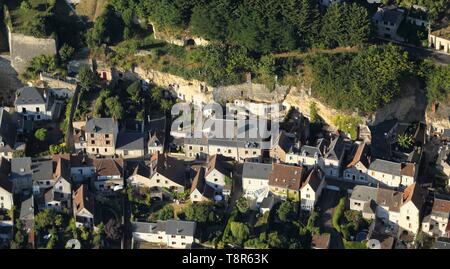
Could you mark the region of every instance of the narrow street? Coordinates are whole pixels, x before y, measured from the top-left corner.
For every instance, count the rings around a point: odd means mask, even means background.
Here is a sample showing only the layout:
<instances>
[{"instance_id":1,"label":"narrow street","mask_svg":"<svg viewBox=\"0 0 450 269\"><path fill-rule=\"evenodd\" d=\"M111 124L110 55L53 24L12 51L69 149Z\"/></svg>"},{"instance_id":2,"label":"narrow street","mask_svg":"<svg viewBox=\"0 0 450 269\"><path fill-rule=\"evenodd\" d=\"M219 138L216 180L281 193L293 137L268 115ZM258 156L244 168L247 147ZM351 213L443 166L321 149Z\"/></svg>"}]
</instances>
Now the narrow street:
<instances>
[{"instance_id":1,"label":"narrow street","mask_svg":"<svg viewBox=\"0 0 450 269\"><path fill-rule=\"evenodd\" d=\"M325 233L330 233L331 237L330 242L330 249L344 249L341 236L339 232L334 229L332 225L332 218L335 208L339 202L340 194L339 192L334 190L324 189L320 198L318 205L321 210L321 222L322 228Z\"/></svg>"}]
</instances>

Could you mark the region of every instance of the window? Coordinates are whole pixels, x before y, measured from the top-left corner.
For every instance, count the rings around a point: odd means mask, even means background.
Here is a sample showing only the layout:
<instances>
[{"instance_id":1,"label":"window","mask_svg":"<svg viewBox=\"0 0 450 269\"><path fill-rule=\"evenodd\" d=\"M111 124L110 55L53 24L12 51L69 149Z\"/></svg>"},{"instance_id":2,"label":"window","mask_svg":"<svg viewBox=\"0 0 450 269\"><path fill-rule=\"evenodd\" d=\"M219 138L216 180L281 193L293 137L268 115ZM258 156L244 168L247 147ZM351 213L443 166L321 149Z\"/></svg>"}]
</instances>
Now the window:
<instances>
[{"instance_id":1,"label":"window","mask_svg":"<svg viewBox=\"0 0 450 269\"><path fill-rule=\"evenodd\" d=\"M90 137L93 138L94 138L94 134L91 134Z\"/></svg>"},{"instance_id":2,"label":"window","mask_svg":"<svg viewBox=\"0 0 450 269\"><path fill-rule=\"evenodd\" d=\"M105 134L105 138L109 138L109 134Z\"/></svg>"},{"instance_id":3,"label":"window","mask_svg":"<svg viewBox=\"0 0 450 269\"><path fill-rule=\"evenodd\" d=\"M41 118L40 114L39 116L38 114L36 117L37 120L40 120Z\"/></svg>"},{"instance_id":4,"label":"window","mask_svg":"<svg viewBox=\"0 0 450 269\"><path fill-rule=\"evenodd\" d=\"M172 245L175 245L177 243L174 241L172 241Z\"/></svg>"},{"instance_id":5,"label":"window","mask_svg":"<svg viewBox=\"0 0 450 269\"><path fill-rule=\"evenodd\" d=\"M155 181L158 183L160 183L160 180L158 179Z\"/></svg>"},{"instance_id":6,"label":"window","mask_svg":"<svg viewBox=\"0 0 450 269\"><path fill-rule=\"evenodd\" d=\"M406 216L406 219L409 220L411 218L408 216Z\"/></svg>"},{"instance_id":7,"label":"window","mask_svg":"<svg viewBox=\"0 0 450 269\"><path fill-rule=\"evenodd\" d=\"M219 149L218 147L217 152L220 152L220 148Z\"/></svg>"},{"instance_id":8,"label":"window","mask_svg":"<svg viewBox=\"0 0 450 269\"><path fill-rule=\"evenodd\" d=\"M192 150L192 146L189 146L189 150Z\"/></svg>"},{"instance_id":9,"label":"window","mask_svg":"<svg viewBox=\"0 0 450 269\"><path fill-rule=\"evenodd\" d=\"M92 140L91 143L93 145L95 145L95 140Z\"/></svg>"},{"instance_id":10,"label":"window","mask_svg":"<svg viewBox=\"0 0 450 269\"><path fill-rule=\"evenodd\" d=\"M92 148L92 152L95 152L95 148Z\"/></svg>"},{"instance_id":11,"label":"window","mask_svg":"<svg viewBox=\"0 0 450 269\"><path fill-rule=\"evenodd\" d=\"M22 113L26 113L26 108L22 108Z\"/></svg>"},{"instance_id":12,"label":"window","mask_svg":"<svg viewBox=\"0 0 450 269\"><path fill-rule=\"evenodd\" d=\"M187 244L184 242L182 242L181 245L183 245L183 246Z\"/></svg>"},{"instance_id":13,"label":"window","mask_svg":"<svg viewBox=\"0 0 450 269\"><path fill-rule=\"evenodd\" d=\"M3 195L2 197L1 195L0 200L3 201L4 199Z\"/></svg>"},{"instance_id":14,"label":"window","mask_svg":"<svg viewBox=\"0 0 450 269\"><path fill-rule=\"evenodd\" d=\"M205 149L202 147L200 147L200 151L203 151Z\"/></svg>"},{"instance_id":15,"label":"window","mask_svg":"<svg viewBox=\"0 0 450 269\"><path fill-rule=\"evenodd\" d=\"M214 182L217 182L219 180L216 178L214 178Z\"/></svg>"},{"instance_id":16,"label":"window","mask_svg":"<svg viewBox=\"0 0 450 269\"><path fill-rule=\"evenodd\" d=\"M308 194L306 194L306 198L310 198L310 195Z\"/></svg>"},{"instance_id":17,"label":"window","mask_svg":"<svg viewBox=\"0 0 450 269\"><path fill-rule=\"evenodd\" d=\"M38 107L36 107L36 112L40 113L38 112L40 112L40 108Z\"/></svg>"},{"instance_id":18,"label":"window","mask_svg":"<svg viewBox=\"0 0 450 269\"><path fill-rule=\"evenodd\" d=\"M246 149L245 154L248 154L248 150L247 151Z\"/></svg>"},{"instance_id":19,"label":"window","mask_svg":"<svg viewBox=\"0 0 450 269\"><path fill-rule=\"evenodd\" d=\"M106 147L104 150L105 154L107 151Z\"/></svg>"},{"instance_id":20,"label":"window","mask_svg":"<svg viewBox=\"0 0 450 269\"><path fill-rule=\"evenodd\" d=\"M158 240L159 238L160 240L164 238L162 236L158 236Z\"/></svg>"},{"instance_id":21,"label":"window","mask_svg":"<svg viewBox=\"0 0 450 269\"><path fill-rule=\"evenodd\" d=\"M182 239L185 239L185 236L181 236Z\"/></svg>"},{"instance_id":22,"label":"window","mask_svg":"<svg viewBox=\"0 0 450 269\"><path fill-rule=\"evenodd\" d=\"M46 185L50 185L50 181L46 181Z\"/></svg>"},{"instance_id":23,"label":"window","mask_svg":"<svg viewBox=\"0 0 450 269\"><path fill-rule=\"evenodd\" d=\"M106 145L110 145L111 142L108 140L106 141Z\"/></svg>"},{"instance_id":24,"label":"window","mask_svg":"<svg viewBox=\"0 0 450 269\"><path fill-rule=\"evenodd\" d=\"M168 184L168 181L166 179L165 184Z\"/></svg>"},{"instance_id":25,"label":"window","mask_svg":"<svg viewBox=\"0 0 450 269\"><path fill-rule=\"evenodd\" d=\"M176 236L175 235L171 235L171 238L176 238Z\"/></svg>"},{"instance_id":26,"label":"window","mask_svg":"<svg viewBox=\"0 0 450 269\"><path fill-rule=\"evenodd\" d=\"M231 149L228 149L228 153L231 154Z\"/></svg>"}]
</instances>

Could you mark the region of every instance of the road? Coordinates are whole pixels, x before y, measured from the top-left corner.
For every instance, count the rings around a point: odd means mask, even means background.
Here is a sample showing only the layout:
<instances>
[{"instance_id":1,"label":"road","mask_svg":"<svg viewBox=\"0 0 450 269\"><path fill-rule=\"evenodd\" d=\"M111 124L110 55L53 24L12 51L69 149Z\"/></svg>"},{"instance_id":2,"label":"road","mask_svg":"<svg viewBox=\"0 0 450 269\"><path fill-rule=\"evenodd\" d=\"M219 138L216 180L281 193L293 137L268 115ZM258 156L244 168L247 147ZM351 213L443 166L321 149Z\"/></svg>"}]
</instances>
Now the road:
<instances>
[{"instance_id":1,"label":"road","mask_svg":"<svg viewBox=\"0 0 450 269\"><path fill-rule=\"evenodd\" d=\"M331 237L330 242L330 249L344 249L341 236L339 232L334 229L332 225L332 217L335 208L339 202L340 194L338 191L324 189L320 198L318 205L322 212L321 216L321 220L322 228L325 233L330 233Z\"/></svg>"},{"instance_id":2,"label":"road","mask_svg":"<svg viewBox=\"0 0 450 269\"><path fill-rule=\"evenodd\" d=\"M411 54L415 55L423 59L428 58L429 58L435 63L441 65L449 65L450 63L450 55L435 50L430 48L424 48L413 46L413 45L401 42L398 42L381 38L376 38L382 43L387 43L391 42L401 46L407 51Z\"/></svg>"}]
</instances>

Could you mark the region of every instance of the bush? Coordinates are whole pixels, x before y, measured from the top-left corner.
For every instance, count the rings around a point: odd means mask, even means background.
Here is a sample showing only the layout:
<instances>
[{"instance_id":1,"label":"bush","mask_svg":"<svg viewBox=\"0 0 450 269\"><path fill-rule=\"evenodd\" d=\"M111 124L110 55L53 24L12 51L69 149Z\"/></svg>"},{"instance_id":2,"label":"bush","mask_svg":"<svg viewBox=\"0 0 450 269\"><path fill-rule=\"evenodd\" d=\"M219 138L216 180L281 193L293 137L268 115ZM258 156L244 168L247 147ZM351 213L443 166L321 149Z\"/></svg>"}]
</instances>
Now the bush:
<instances>
[{"instance_id":1,"label":"bush","mask_svg":"<svg viewBox=\"0 0 450 269\"><path fill-rule=\"evenodd\" d=\"M47 129L43 128L39 128L41 129L36 130L34 135L36 139L37 139L42 142L46 140L48 133Z\"/></svg>"},{"instance_id":2,"label":"bush","mask_svg":"<svg viewBox=\"0 0 450 269\"><path fill-rule=\"evenodd\" d=\"M332 222L333 228L334 228L339 232L341 232L340 220L344 213L345 207L346 199L347 198L343 197L339 200L339 202L335 209L334 213L332 217Z\"/></svg>"}]
</instances>

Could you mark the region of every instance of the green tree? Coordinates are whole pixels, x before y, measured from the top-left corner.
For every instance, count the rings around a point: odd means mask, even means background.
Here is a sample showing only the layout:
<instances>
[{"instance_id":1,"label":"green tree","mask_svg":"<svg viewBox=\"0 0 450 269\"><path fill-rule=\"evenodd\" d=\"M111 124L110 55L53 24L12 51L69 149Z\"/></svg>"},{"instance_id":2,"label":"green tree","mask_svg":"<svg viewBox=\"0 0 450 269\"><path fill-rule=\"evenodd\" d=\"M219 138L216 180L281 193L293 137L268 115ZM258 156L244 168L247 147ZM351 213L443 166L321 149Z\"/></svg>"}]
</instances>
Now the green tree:
<instances>
[{"instance_id":1,"label":"green tree","mask_svg":"<svg viewBox=\"0 0 450 269\"><path fill-rule=\"evenodd\" d=\"M249 204L248 200L244 197L240 197L237 201L236 206L241 213L245 214L249 209Z\"/></svg>"},{"instance_id":2,"label":"green tree","mask_svg":"<svg viewBox=\"0 0 450 269\"><path fill-rule=\"evenodd\" d=\"M247 239L250 234L249 228L246 224L238 222L231 222L230 227L233 237L237 243L237 244L242 245L245 240Z\"/></svg>"},{"instance_id":3,"label":"green tree","mask_svg":"<svg viewBox=\"0 0 450 269\"><path fill-rule=\"evenodd\" d=\"M140 81L136 81L134 82L128 86L126 90L128 94L133 101L133 102L137 103L140 101L140 97L141 89Z\"/></svg>"},{"instance_id":4,"label":"green tree","mask_svg":"<svg viewBox=\"0 0 450 269\"><path fill-rule=\"evenodd\" d=\"M162 208L162 209L158 211L157 215L157 219L159 220L163 220L174 219L174 210L173 206L169 205L167 205Z\"/></svg>"},{"instance_id":5,"label":"green tree","mask_svg":"<svg viewBox=\"0 0 450 269\"><path fill-rule=\"evenodd\" d=\"M196 204L191 204L185 208L184 212L187 220L195 221L201 223L211 221L215 220L214 219L214 213L212 205L211 205L207 203L194 203Z\"/></svg>"},{"instance_id":6,"label":"green tree","mask_svg":"<svg viewBox=\"0 0 450 269\"><path fill-rule=\"evenodd\" d=\"M33 80L37 79L42 72L49 73L56 71L56 66L57 68L55 57L53 56L40 55L33 58L26 69L23 75L22 74L23 79L28 80Z\"/></svg>"},{"instance_id":7,"label":"green tree","mask_svg":"<svg viewBox=\"0 0 450 269\"><path fill-rule=\"evenodd\" d=\"M37 140L42 141L42 142L46 140L48 134L48 130L44 128L39 128L41 129L36 130L34 135Z\"/></svg>"},{"instance_id":8,"label":"green tree","mask_svg":"<svg viewBox=\"0 0 450 269\"><path fill-rule=\"evenodd\" d=\"M297 208L297 204L291 201L287 200L281 203L277 211L277 213L278 217L281 221L286 222L293 220L295 218L296 218L298 212Z\"/></svg>"},{"instance_id":9,"label":"green tree","mask_svg":"<svg viewBox=\"0 0 450 269\"><path fill-rule=\"evenodd\" d=\"M87 92L89 91L96 86L97 80L98 79L96 75L88 66L83 65L80 69L78 73L79 85L82 91L86 91Z\"/></svg>"},{"instance_id":10,"label":"green tree","mask_svg":"<svg viewBox=\"0 0 450 269\"><path fill-rule=\"evenodd\" d=\"M429 66L427 70L426 84L427 92L427 96L430 103L434 102L447 101L450 93L450 66Z\"/></svg>"},{"instance_id":11,"label":"green tree","mask_svg":"<svg viewBox=\"0 0 450 269\"><path fill-rule=\"evenodd\" d=\"M109 113L110 116L116 119L123 119L125 112L120 100L119 96L113 96L115 97L110 97L105 100L105 104L108 109Z\"/></svg>"},{"instance_id":12,"label":"green tree","mask_svg":"<svg viewBox=\"0 0 450 269\"><path fill-rule=\"evenodd\" d=\"M64 44L59 50L59 56L61 60L63 63L67 63L72 57L75 51L75 49L67 44L65 42Z\"/></svg>"},{"instance_id":13,"label":"green tree","mask_svg":"<svg viewBox=\"0 0 450 269\"><path fill-rule=\"evenodd\" d=\"M405 134L401 134L397 136L397 143L400 147L404 149L408 149L412 147L413 143L413 137L411 135Z\"/></svg>"}]
</instances>

